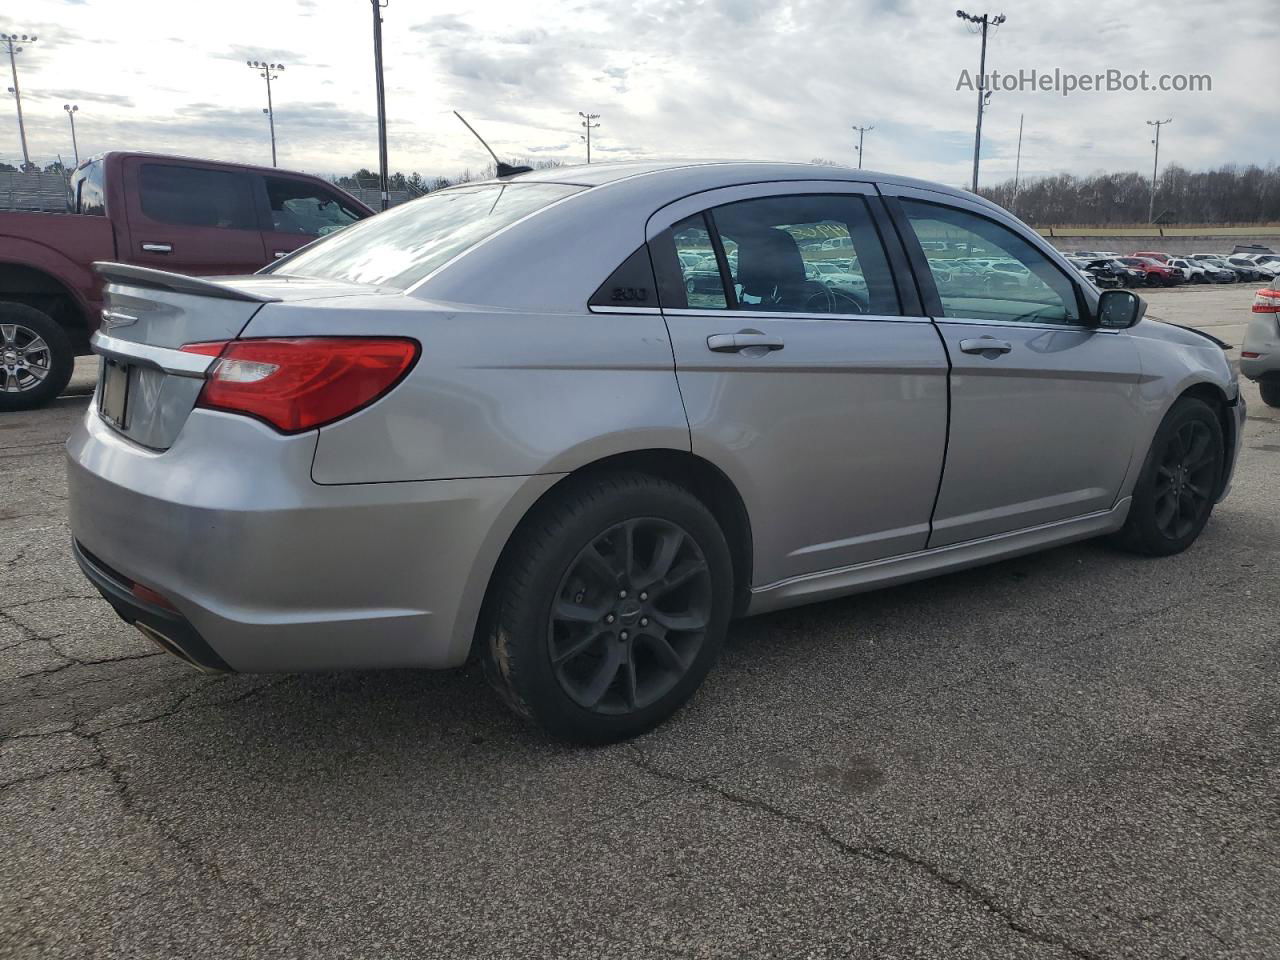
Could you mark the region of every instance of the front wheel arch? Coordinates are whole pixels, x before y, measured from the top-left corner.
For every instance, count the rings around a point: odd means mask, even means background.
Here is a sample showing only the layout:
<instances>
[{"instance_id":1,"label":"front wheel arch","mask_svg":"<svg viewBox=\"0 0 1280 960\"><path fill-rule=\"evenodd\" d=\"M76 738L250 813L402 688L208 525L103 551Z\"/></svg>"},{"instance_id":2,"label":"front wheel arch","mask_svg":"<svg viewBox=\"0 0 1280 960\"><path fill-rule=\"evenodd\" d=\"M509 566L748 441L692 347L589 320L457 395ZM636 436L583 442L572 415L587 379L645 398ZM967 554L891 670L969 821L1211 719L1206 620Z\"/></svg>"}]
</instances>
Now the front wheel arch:
<instances>
[{"instance_id":1,"label":"front wheel arch","mask_svg":"<svg viewBox=\"0 0 1280 960\"><path fill-rule=\"evenodd\" d=\"M1219 489L1215 491L1215 499L1220 496L1229 478L1233 454L1237 442L1236 431L1236 423L1231 413L1232 403L1223 390L1218 385L1208 382L1199 382L1185 389L1170 405L1170 411L1179 399L1192 398L1203 401L1213 409L1221 426L1224 443L1224 460Z\"/></svg>"}]
</instances>

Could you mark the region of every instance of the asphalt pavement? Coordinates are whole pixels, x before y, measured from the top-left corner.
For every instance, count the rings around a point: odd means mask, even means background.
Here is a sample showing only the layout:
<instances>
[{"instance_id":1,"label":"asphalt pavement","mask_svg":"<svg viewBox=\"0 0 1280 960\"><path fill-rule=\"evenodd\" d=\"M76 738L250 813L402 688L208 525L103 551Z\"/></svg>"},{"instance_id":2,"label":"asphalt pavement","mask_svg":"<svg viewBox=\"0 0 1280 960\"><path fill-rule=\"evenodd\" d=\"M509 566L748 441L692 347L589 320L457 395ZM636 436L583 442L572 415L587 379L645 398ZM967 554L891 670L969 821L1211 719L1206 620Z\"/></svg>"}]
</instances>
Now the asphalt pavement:
<instances>
[{"instance_id":1,"label":"asphalt pavement","mask_svg":"<svg viewBox=\"0 0 1280 960\"><path fill-rule=\"evenodd\" d=\"M0 423L0 958L800 957L947 958L1275 957L1280 954L1280 579L1280 418L1246 385L1250 413L1234 490L1193 549L1172 559L1142 560L1090 542L900 588L737 622L720 665L692 703L663 728L630 744L586 750L554 744L505 713L475 671L206 677L156 650L117 619L79 574L68 548L61 442L88 402L82 394ZM1200 325L1238 344L1252 287L1153 293L1152 313Z\"/></svg>"}]
</instances>

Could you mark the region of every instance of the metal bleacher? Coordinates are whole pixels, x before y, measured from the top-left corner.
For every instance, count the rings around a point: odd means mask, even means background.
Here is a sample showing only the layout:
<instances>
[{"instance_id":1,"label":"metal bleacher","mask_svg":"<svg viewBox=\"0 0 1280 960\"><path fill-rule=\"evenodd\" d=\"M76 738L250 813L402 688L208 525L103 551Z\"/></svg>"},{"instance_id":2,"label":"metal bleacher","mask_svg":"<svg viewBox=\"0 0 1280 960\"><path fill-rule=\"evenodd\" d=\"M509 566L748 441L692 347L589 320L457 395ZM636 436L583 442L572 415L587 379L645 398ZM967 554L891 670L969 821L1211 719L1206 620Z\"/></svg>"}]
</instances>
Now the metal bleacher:
<instances>
[{"instance_id":1,"label":"metal bleacher","mask_svg":"<svg viewBox=\"0 0 1280 960\"><path fill-rule=\"evenodd\" d=\"M67 212L67 181L61 173L0 171L0 210L35 212Z\"/></svg>"}]
</instances>

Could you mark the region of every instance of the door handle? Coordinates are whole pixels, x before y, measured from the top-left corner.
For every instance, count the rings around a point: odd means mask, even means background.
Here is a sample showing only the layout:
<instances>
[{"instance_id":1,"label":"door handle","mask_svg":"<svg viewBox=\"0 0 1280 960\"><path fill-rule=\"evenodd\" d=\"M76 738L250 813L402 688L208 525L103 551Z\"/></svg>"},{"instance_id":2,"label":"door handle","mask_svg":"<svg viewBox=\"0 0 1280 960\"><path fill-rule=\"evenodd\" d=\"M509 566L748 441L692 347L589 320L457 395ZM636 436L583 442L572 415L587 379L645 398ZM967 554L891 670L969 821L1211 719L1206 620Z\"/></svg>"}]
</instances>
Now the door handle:
<instances>
[{"instance_id":1,"label":"door handle","mask_svg":"<svg viewBox=\"0 0 1280 960\"><path fill-rule=\"evenodd\" d=\"M989 353L1002 354L1011 352L1013 346L1008 342L987 336L974 339L967 339L959 341L959 348L962 352L970 354L985 354Z\"/></svg>"},{"instance_id":2,"label":"door handle","mask_svg":"<svg viewBox=\"0 0 1280 960\"><path fill-rule=\"evenodd\" d=\"M288 252L281 250L276 250L273 255L274 259L278 259L282 258L286 256Z\"/></svg>"},{"instance_id":3,"label":"door handle","mask_svg":"<svg viewBox=\"0 0 1280 960\"><path fill-rule=\"evenodd\" d=\"M165 242L142 242L141 249L146 252L159 253L167 254L172 252L172 244Z\"/></svg>"},{"instance_id":4,"label":"door handle","mask_svg":"<svg viewBox=\"0 0 1280 960\"><path fill-rule=\"evenodd\" d=\"M760 332L747 330L732 334L716 334L707 337L707 346L711 351L728 353L745 351L754 348L759 355L765 353L783 349L785 344L780 338L769 336Z\"/></svg>"}]
</instances>

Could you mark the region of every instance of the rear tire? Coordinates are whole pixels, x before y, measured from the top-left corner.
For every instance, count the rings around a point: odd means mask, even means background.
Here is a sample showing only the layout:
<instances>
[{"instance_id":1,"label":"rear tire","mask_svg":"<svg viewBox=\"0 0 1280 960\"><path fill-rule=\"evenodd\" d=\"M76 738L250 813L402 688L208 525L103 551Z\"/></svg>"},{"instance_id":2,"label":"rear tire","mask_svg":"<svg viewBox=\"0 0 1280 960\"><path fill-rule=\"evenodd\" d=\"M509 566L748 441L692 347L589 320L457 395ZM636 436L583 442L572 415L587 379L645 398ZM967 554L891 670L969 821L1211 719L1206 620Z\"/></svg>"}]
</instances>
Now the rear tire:
<instances>
[{"instance_id":1,"label":"rear tire","mask_svg":"<svg viewBox=\"0 0 1280 960\"><path fill-rule=\"evenodd\" d=\"M487 603L483 629L486 676L510 708L560 739L596 745L634 737L660 724L692 696L717 658L731 613L733 590L732 562L724 534L707 508L687 490L668 481L641 473L619 473L575 480L527 518L503 556Z\"/></svg>"},{"instance_id":2,"label":"rear tire","mask_svg":"<svg viewBox=\"0 0 1280 960\"><path fill-rule=\"evenodd\" d=\"M46 313L24 304L0 301L0 412L31 409L41 406L57 397L69 382L74 366L74 351L65 330Z\"/></svg>"},{"instance_id":3,"label":"rear tire","mask_svg":"<svg viewBox=\"0 0 1280 960\"><path fill-rule=\"evenodd\" d=\"M1267 405L1274 408L1280 408L1280 380L1259 381L1259 388L1262 400Z\"/></svg>"},{"instance_id":4,"label":"rear tire","mask_svg":"<svg viewBox=\"0 0 1280 960\"><path fill-rule=\"evenodd\" d=\"M1210 516L1221 484L1224 465L1224 443L1221 425L1214 410L1202 400L1184 396L1176 402L1157 431L1134 488L1130 510L1124 526L1112 539L1116 546L1131 552L1152 556L1167 556L1186 550L1199 536Z\"/></svg>"}]
</instances>

